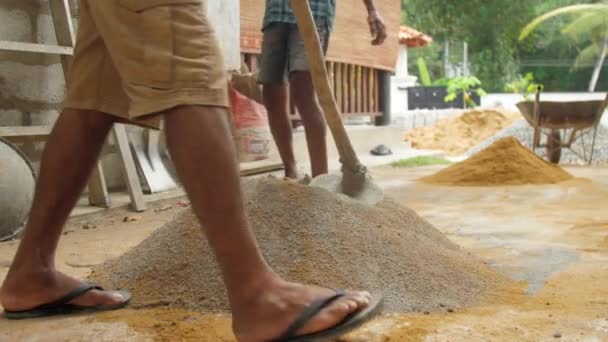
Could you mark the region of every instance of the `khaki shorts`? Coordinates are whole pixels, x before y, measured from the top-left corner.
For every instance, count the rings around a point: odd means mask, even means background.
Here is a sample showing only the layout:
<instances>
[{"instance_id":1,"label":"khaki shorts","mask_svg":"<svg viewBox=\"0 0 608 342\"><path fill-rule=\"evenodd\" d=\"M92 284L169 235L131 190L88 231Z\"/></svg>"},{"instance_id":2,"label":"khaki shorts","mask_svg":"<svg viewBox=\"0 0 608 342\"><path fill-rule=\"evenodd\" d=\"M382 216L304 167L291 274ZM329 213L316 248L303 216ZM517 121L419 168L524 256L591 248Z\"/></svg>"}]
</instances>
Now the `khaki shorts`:
<instances>
[{"instance_id":1,"label":"khaki shorts","mask_svg":"<svg viewBox=\"0 0 608 342\"><path fill-rule=\"evenodd\" d=\"M227 81L222 57L214 32L207 19L203 0L80 0L80 22L73 62L69 71L67 96L64 107L75 109L96 110L117 116L122 121L159 129L163 111L181 105L228 106Z\"/></svg>"}]
</instances>

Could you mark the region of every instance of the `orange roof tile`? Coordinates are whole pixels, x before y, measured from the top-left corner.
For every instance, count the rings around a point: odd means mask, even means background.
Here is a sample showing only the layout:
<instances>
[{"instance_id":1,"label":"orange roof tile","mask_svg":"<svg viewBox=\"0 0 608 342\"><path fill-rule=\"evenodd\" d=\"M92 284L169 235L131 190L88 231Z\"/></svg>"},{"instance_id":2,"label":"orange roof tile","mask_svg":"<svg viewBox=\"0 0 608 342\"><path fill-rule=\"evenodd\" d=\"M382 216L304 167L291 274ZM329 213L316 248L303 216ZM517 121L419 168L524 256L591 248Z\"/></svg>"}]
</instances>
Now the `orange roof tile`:
<instances>
[{"instance_id":1,"label":"orange roof tile","mask_svg":"<svg viewBox=\"0 0 608 342\"><path fill-rule=\"evenodd\" d=\"M399 39L399 43L408 47L423 47L431 43L434 40L429 36L424 34L410 27L402 25L400 26Z\"/></svg>"}]
</instances>

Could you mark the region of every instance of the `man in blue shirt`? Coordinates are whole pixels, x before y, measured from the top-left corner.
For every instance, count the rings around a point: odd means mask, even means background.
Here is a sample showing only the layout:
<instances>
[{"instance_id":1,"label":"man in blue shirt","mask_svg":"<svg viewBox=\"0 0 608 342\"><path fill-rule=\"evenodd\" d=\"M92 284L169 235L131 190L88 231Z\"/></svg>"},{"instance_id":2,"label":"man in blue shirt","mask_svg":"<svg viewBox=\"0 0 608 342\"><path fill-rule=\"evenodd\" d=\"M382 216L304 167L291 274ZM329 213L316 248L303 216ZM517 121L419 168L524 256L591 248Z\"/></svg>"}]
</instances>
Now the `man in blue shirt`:
<instances>
[{"instance_id":1,"label":"man in blue shirt","mask_svg":"<svg viewBox=\"0 0 608 342\"><path fill-rule=\"evenodd\" d=\"M263 85L263 93L264 103L268 111L270 127L276 144L285 167L285 177L298 178L292 143L292 129L287 110L288 93L286 80L288 80L295 105L298 110L305 128L312 170L312 177L327 173L328 169L325 120L317 100L310 73L303 41L298 30L295 18L289 0L267 0L263 28L263 42L260 72L258 81ZM336 0L309 0L311 11L315 20L320 39L326 53L336 11ZM383 20L377 11L373 0L364 0L368 13L368 19L373 45L381 45L386 38L386 30Z\"/></svg>"}]
</instances>

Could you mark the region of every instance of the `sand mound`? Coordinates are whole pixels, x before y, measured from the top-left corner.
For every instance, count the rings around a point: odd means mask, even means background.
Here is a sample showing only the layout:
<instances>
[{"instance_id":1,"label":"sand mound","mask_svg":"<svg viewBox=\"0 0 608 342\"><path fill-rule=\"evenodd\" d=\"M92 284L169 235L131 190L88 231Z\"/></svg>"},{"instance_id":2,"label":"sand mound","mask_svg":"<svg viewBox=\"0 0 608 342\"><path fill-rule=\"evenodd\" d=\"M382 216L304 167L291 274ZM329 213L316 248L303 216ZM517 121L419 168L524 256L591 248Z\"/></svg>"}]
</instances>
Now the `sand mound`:
<instances>
[{"instance_id":1,"label":"sand mound","mask_svg":"<svg viewBox=\"0 0 608 342\"><path fill-rule=\"evenodd\" d=\"M428 310L466 305L476 301L480 295L503 279L494 271L453 244L440 232L412 211L387 199L373 208L320 189L271 178L246 180L244 184L248 214L263 251L273 268L290 280L337 288L366 289L386 294L387 311ZM210 248L202 237L193 213L189 210L179 214L176 219L153 233L150 237L121 257L107 262L94 270L92 277L106 286L129 289L134 293L134 307L168 305L205 312L226 312L229 307L220 275Z\"/></svg>"},{"instance_id":2,"label":"sand mound","mask_svg":"<svg viewBox=\"0 0 608 342\"><path fill-rule=\"evenodd\" d=\"M439 121L433 126L422 127L414 129L406 133L404 139L410 142L413 148L423 149L442 150L451 155L460 155L501 130L522 117L519 113L508 112L496 110L471 110L455 117L447 118Z\"/></svg>"},{"instance_id":3,"label":"sand mound","mask_svg":"<svg viewBox=\"0 0 608 342\"><path fill-rule=\"evenodd\" d=\"M570 179L574 177L559 167L546 161L524 146L516 139L512 137L507 137L497 141L485 149L465 160L441 170L435 174L421 179L423 182L435 184L462 186L516 185L533 184L552 184Z\"/></svg>"}]
</instances>

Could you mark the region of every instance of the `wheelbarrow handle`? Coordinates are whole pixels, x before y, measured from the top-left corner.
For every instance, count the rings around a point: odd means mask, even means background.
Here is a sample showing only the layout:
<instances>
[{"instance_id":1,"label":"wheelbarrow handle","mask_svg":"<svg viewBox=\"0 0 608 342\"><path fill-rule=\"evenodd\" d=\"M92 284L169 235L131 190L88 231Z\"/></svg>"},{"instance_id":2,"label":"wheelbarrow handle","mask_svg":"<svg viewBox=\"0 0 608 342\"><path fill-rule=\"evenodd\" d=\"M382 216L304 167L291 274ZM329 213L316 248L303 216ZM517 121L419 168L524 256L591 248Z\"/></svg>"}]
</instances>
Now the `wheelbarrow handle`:
<instances>
[{"instance_id":1,"label":"wheelbarrow handle","mask_svg":"<svg viewBox=\"0 0 608 342\"><path fill-rule=\"evenodd\" d=\"M542 86L537 86L536 91L535 97L535 101L533 107L533 125L534 131L532 139L532 146L533 150L540 145L540 95L542 90Z\"/></svg>"},{"instance_id":2,"label":"wheelbarrow handle","mask_svg":"<svg viewBox=\"0 0 608 342\"><path fill-rule=\"evenodd\" d=\"M608 93L607 91L603 104L601 105L599 115L601 116L606 109L607 109L608 105Z\"/></svg>"}]
</instances>

